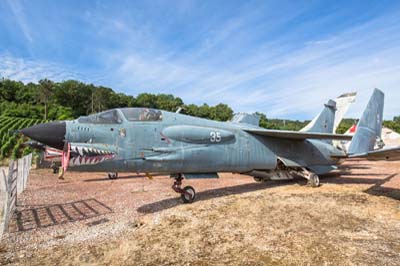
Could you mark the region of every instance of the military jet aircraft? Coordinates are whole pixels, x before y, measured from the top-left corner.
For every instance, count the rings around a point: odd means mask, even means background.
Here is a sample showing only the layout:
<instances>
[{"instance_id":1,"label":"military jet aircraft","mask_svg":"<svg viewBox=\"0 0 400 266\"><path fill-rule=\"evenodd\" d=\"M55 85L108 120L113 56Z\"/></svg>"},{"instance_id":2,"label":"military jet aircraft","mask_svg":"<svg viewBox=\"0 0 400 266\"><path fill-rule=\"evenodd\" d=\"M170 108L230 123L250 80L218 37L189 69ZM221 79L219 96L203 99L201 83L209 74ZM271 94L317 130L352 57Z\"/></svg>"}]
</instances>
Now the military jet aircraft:
<instances>
[{"instance_id":1,"label":"military jet aircraft","mask_svg":"<svg viewBox=\"0 0 400 266\"><path fill-rule=\"evenodd\" d=\"M319 175L333 170L344 159L354 157L385 159L400 157L397 149L372 151L377 137L381 132L384 94L376 88L359 122L354 137L333 133L336 105L335 101L330 100L319 115L313 121L312 125L301 132L265 129L258 126L259 116L241 114L228 122L218 122L177 113L147 108L118 108L68 121L46 123L20 130L23 134L49 146L63 151L62 166L64 170L107 172L136 172L169 174L175 180L172 187L181 197L185 203L192 202L195 198L195 189L190 186L182 187L182 178L218 178L219 172L231 172L252 175L257 181L270 180L284 180L291 179L296 175L306 178L311 186L315 187L319 185ZM349 140L352 139L348 152L344 151L332 144L332 140Z\"/></svg>"}]
</instances>

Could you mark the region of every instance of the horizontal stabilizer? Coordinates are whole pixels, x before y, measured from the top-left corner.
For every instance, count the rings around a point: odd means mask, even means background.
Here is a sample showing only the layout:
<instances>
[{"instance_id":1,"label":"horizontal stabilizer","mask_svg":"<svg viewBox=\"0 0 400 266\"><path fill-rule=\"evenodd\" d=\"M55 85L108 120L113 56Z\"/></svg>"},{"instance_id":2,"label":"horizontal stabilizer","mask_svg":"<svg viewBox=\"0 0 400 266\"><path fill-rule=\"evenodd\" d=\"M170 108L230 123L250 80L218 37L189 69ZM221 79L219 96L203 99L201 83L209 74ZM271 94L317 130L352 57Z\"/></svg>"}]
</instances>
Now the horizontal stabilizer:
<instances>
[{"instance_id":1,"label":"horizontal stabilizer","mask_svg":"<svg viewBox=\"0 0 400 266\"><path fill-rule=\"evenodd\" d=\"M336 134L326 133L302 132L297 131L277 130L261 129L245 128L243 130L249 133L265 136L277 138L288 139L295 139L299 140L310 139L328 139L347 140L351 140L353 136L349 135Z\"/></svg>"},{"instance_id":2,"label":"horizontal stabilizer","mask_svg":"<svg viewBox=\"0 0 400 266\"><path fill-rule=\"evenodd\" d=\"M390 148L375 150L361 154L357 154L349 155L349 158L364 158L370 160L384 160L391 161L400 160L400 146L396 147Z\"/></svg>"}]
</instances>

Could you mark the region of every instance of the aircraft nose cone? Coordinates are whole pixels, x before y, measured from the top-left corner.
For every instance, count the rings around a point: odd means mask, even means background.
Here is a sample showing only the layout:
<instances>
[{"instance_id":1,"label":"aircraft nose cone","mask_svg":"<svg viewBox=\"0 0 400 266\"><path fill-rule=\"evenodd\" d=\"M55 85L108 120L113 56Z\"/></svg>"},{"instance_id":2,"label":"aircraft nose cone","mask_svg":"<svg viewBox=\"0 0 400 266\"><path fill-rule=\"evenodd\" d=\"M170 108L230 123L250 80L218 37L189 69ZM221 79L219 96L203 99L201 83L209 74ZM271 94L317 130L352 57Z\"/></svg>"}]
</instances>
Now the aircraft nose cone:
<instances>
[{"instance_id":1,"label":"aircraft nose cone","mask_svg":"<svg viewBox=\"0 0 400 266\"><path fill-rule=\"evenodd\" d=\"M64 146L64 143L66 131L66 122L51 122L49 123L44 123L40 124L30 127L22 129L20 132L25 135L37 141L54 148L62 150Z\"/></svg>"}]
</instances>

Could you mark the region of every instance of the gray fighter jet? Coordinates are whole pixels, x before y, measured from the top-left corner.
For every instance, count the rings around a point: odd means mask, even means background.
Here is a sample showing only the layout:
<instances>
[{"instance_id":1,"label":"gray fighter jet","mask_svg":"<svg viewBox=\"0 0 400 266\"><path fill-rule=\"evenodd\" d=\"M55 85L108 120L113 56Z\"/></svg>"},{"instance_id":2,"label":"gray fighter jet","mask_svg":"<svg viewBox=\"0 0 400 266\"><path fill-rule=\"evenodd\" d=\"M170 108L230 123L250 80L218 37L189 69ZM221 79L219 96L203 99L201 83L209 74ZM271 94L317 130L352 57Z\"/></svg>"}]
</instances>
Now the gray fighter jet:
<instances>
[{"instance_id":1,"label":"gray fighter jet","mask_svg":"<svg viewBox=\"0 0 400 266\"><path fill-rule=\"evenodd\" d=\"M331 100L326 104L323 110L312 122L310 126L299 132L265 129L258 126L260 117L241 113L228 122L220 122L164 111L146 108L118 108L68 121L46 123L23 129L21 133L51 147L62 150L62 168L79 171L110 172L109 177L114 178L118 172L136 172L169 174L174 180L173 189L180 194L184 202L192 202L195 198L195 189L190 186L182 187L182 178L218 178L218 173L223 172L241 173L252 176L258 181L291 179L295 176L301 176L307 179L309 184L314 187L319 186L319 175L334 170L342 159L358 157L376 159L400 159L399 148L373 151L374 143L381 133L384 94L376 88L358 124L356 134L352 136L334 134L336 103ZM347 152L332 144L332 140L352 140Z\"/></svg>"}]
</instances>

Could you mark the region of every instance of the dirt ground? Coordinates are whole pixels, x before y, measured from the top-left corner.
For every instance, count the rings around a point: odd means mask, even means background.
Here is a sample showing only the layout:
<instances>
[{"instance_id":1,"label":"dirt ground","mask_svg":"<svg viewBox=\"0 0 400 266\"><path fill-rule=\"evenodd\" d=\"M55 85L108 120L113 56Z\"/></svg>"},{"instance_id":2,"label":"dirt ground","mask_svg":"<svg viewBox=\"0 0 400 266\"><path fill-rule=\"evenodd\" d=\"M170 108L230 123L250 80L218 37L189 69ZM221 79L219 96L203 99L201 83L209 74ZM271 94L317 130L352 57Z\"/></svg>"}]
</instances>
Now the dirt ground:
<instances>
[{"instance_id":1,"label":"dirt ground","mask_svg":"<svg viewBox=\"0 0 400 266\"><path fill-rule=\"evenodd\" d=\"M194 186L197 192L197 200L192 204L182 204L178 196L171 188L172 180L164 176L157 176L151 181L143 175L122 175L118 180L108 180L103 173L67 173L64 180L60 180L48 170L32 171L27 189L18 200L18 211L13 218L9 233L4 236L0 246L0 265L10 264L27 265L212 265L400 265L400 168L400 162L380 162L351 161L341 165L340 170L321 178L322 186L318 188L309 188L303 179L287 182L275 182L257 183L249 176L229 174L222 174L220 179L184 180L184 185Z\"/></svg>"}]
</instances>

